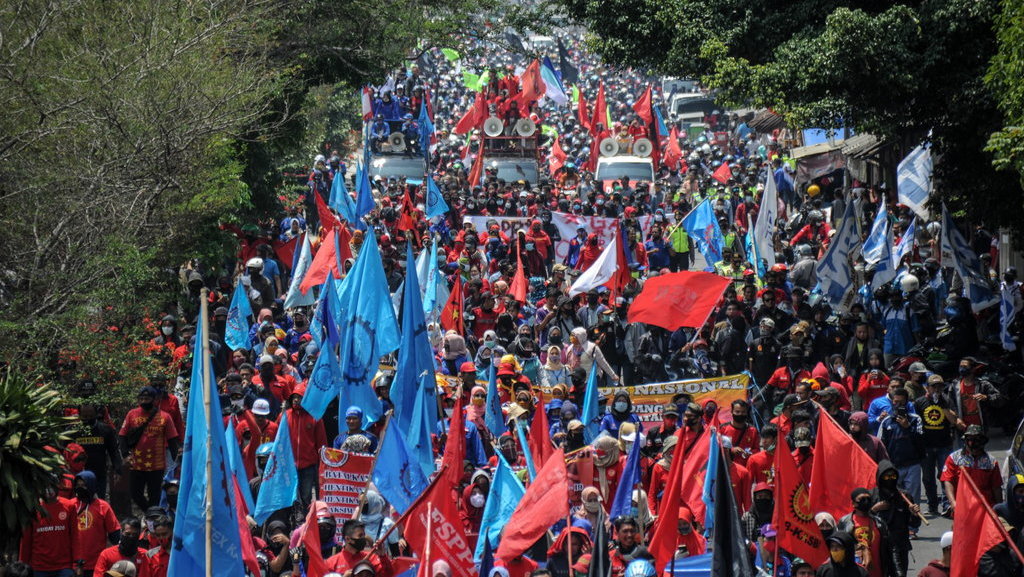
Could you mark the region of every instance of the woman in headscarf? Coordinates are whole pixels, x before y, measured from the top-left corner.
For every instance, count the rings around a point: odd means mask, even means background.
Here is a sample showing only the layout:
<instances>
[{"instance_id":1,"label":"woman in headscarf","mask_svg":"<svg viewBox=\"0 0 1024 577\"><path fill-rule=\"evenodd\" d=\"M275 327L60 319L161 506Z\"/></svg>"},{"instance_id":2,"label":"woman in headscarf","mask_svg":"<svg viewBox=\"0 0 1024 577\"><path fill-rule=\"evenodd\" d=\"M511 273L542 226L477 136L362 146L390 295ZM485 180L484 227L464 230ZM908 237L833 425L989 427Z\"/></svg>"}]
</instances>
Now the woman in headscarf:
<instances>
[{"instance_id":1,"label":"woman in headscarf","mask_svg":"<svg viewBox=\"0 0 1024 577\"><path fill-rule=\"evenodd\" d=\"M706 540L700 533L692 512L687 506L680 506L677 519L677 529L678 533L677 542L677 548L686 547L687 556L696 556L704 554L707 548Z\"/></svg>"},{"instance_id":2,"label":"woman in headscarf","mask_svg":"<svg viewBox=\"0 0 1024 577\"><path fill-rule=\"evenodd\" d=\"M614 396L610 408L610 412L603 417L600 423L599 430L613 437L617 437L621 425L625 423L632 423L642 431L642 425L638 417L632 411L632 404L629 395L626 391L618 391Z\"/></svg>"},{"instance_id":3,"label":"woman in headscarf","mask_svg":"<svg viewBox=\"0 0 1024 577\"><path fill-rule=\"evenodd\" d=\"M365 526L366 536L370 541L374 542L389 531L394 524L393 520L385 514L386 503L382 496L373 488L366 491L365 500L360 517ZM395 530L388 535L387 544L392 556L399 555L400 530Z\"/></svg>"},{"instance_id":4,"label":"woman in headscarf","mask_svg":"<svg viewBox=\"0 0 1024 577\"><path fill-rule=\"evenodd\" d=\"M605 358L600 348L594 343L588 340L586 328L578 327L572 330L570 338L571 343L566 352L567 364L570 369L582 368L588 374L595 362L603 373L614 382L618 382L619 378Z\"/></svg>"},{"instance_id":5,"label":"woman in headscarf","mask_svg":"<svg viewBox=\"0 0 1024 577\"><path fill-rule=\"evenodd\" d=\"M548 561L547 566L553 577L573 577L572 566L582 555L591 551L592 544L586 531L578 527L568 527L563 530L547 552Z\"/></svg>"},{"instance_id":6,"label":"woman in headscarf","mask_svg":"<svg viewBox=\"0 0 1024 577\"><path fill-rule=\"evenodd\" d=\"M486 413L486 389L482 386L475 386L471 389L470 396L470 402L465 408L466 421L474 423L481 434L482 440L487 447L492 437L491 433L487 427L485 419Z\"/></svg>"},{"instance_id":7,"label":"woman in headscarf","mask_svg":"<svg viewBox=\"0 0 1024 577\"><path fill-rule=\"evenodd\" d=\"M442 367L442 372L447 375L458 375L460 366L469 360L465 339L454 330L449 330L444 336L442 352L443 358Z\"/></svg>"},{"instance_id":8,"label":"woman in headscarf","mask_svg":"<svg viewBox=\"0 0 1024 577\"><path fill-rule=\"evenodd\" d=\"M622 458L617 438L603 435L593 442L594 450L595 483L605 503L612 503L622 472L623 465Z\"/></svg>"},{"instance_id":9,"label":"woman in headscarf","mask_svg":"<svg viewBox=\"0 0 1024 577\"><path fill-rule=\"evenodd\" d=\"M546 363L542 366L540 383L542 387L552 389L552 395L555 395L555 387L559 385L563 385L563 393L561 397L563 401L567 394L567 386L571 381L571 375L567 366L562 362L561 349L557 346L551 345L547 350Z\"/></svg>"},{"instance_id":10,"label":"woman in headscarf","mask_svg":"<svg viewBox=\"0 0 1024 577\"><path fill-rule=\"evenodd\" d=\"M603 500L598 489L592 486L588 486L583 489L580 495L581 504L574 509L573 514L573 518L586 520L594 528L598 527L600 523L605 523L609 520L605 510Z\"/></svg>"},{"instance_id":11,"label":"woman in headscarf","mask_svg":"<svg viewBox=\"0 0 1024 577\"><path fill-rule=\"evenodd\" d=\"M476 483L471 483L462 490L462 506L460 509L459 514L462 521L465 534L471 549L475 548L478 536L480 532L482 519L487 495L484 488L480 485Z\"/></svg>"},{"instance_id":12,"label":"woman in headscarf","mask_svg":"<svg viewBox=\"0 0 1024 577\"><path fill-rule=\"evenodd\" d=\"M497 334L492 330L488 330L484 332L483 338L477 351L475 358L475 363L478 367L485 366L490 366L491 363L496 363L498 359L507 354L506 349L499 344Z\"/></svg>"}]
</instances>

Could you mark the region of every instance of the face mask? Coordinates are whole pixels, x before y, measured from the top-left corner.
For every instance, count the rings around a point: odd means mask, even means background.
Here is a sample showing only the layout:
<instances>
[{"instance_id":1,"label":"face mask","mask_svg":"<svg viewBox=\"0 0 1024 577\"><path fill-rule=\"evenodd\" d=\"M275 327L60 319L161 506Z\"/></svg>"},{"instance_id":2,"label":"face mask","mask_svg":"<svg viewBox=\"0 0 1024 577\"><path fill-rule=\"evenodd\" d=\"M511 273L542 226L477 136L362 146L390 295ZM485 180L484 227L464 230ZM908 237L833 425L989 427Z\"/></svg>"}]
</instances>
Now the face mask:
<instances>
[{"instance_id":1,"label":"face mask","mask_svg":"<svg viewBox=\"0 0 1024 577\"><path fill-rule=\"evenodd\" d=\"M628 408L628 404L623 401L618 401L614 403L614 408L616 412L626 412Z\"/></svg>"},{"instance_id":2,"label":"face mask","mask_svg":"<svg viewBox=\"0 0 1024 577\"><path fill-rule=\"evenodd\" d=\"M858 510L862 512L866 513L870 510L872 506L870 500L860 500L855 503L854 507Z\"/></svg>"},{"instance_id":3,"label":"face mask","mask_svg":"<svg viewBox=\"0 0 1024 577\"><path fill-rule=\"evenodd\" d=\"M152 409L154 405L153 402L142 402L144 403L140 403L140 406L143 410L148 411Z\"/></svg>"},{"instance_id":4,"label":"face mask","mask_svg":"<svg viewBox=\"0 0 1024 577\"><path fill-rule=\"evenodd\" d=\"M167 494L166 496L169 508L173 509L176 508L177 501L179 496L175 493L176 494Z\"/></svg>"},{"instance_id":5,"label":"face mask","mask_svg":"<svg viewBox=\"0 0 1024 577\"><path fill-rule=\"evenodd\" d=\"M445 408L444 410L446 417L450 418L452 416L454 409L455 408Z\"/></svg>"},{"instance_id":6,"label":"face mask","mask_svg":"<svg viewBox=\"0 0 1024 577\"><path fill-rule=\"evenodd\" d=\"M833 562L837 564L843 564L845 560L846 556L846 550L830 550L830 556Z\"/></svg>"},{"instance_id":7,"label":"face mask","mask_svg":"<svg viewBox=\"0 0 1024 577\"><path fill-rule=\"evenodd\" d=\"M584 508L587 512L592 514L596 513L600 510L600 506L601 506L599 501L587 501L583 503Z\"/></svg>"},{"instance_id":8,"label":"face mask","mask_svg":"<svg viewBox=\"0 0 1024 577\"><path fill-rule=\"evenodd\" d=\"M174 333L174 328L171 326L165 326L161 327L161 331L165 336L169 336Z\"/></svg>"},{"instance_id":9,"label":"face mask","mask_svg":"<svg viewBox=\"0 0 1024 577\"><path fill-rule=\"evenodd\" d=\"M126 556L134 554L138 550L139 536L128 536L122 535L119 544L119 549L122 554Z\"/></svg>"},{"instance_id":10,"label":"face mask","mask_svg":"<svg viewBox=\"0 0 1024 577\"><path fill-rule=\"evenodd\" d=\"M734 422L739 423L745 423L747 419L747 415L743 414L733 414L732 418Z\"/></svg>"},{"instance_id":11,"label":"face mask","mask_svg":"<svg viewBox=\"0 0 1024 577\"><path fill-rule=\"evenodd\" d=\"M496 348L497 344L497 342L493 340L488 340L490 341L484 341L484 346L490 349L492 349Z\"/></svg>"},{"instance_id":12,"label":"face mask","mask_svg":"<svg viewBox=\"0 0 1024 577\"><path fill-rule=\"evenodd\" d=\"M1024 495L1013 494L1013 502L1016 508L1020 509L1024 508Z\"/></svg>"},{"instance_id":13,"label":"face mask","mask_svg":"<svg viewBox=\"0 0 1024 577\"><path fill-rule=\"evenodd\" d=\"M526 250L529 251L533 251L535 248L535 244L533 243L526 243Z\"/></svg>"},{"instance_id":14,"label":"face mask","mask_svg":"<svg viewBox=\"0 0 1024 577\"><path fill-rule=\"evenodd\" d=\"M559 345L563 343L563 339L561 335L554 335L549 337L549 343L557 345Z\"/></svg>"},{"instance_id":15,"label":"face mask","mask_svg":"<svg viewBox=\"0 0 1024 577\"><path fill-rule=\"evenodd\" d=\"M756 499L754 502L754 506L757 512L763 516L767 515L772 513L774 506L774 502L770 499Z\"/></svg>"},{"instance_id":16,"label":"face mask","mask_svg":"<svg viewBox=\"0 0 1024 577\"><path fill-rule=\"evenodd\" d=\"M91 493L88 489L83 487L75 488L75 494L77 498L81 501L87 501L91 499Z\"/></svg>"},{"instance_id":17,"label":"face mask","mask_svg":"<svg viewBox=\"0 0 1024 577\"><path fill-rule=\"evenodd\" d=\"M481 494L475 493L470 496L470 504L475 508L482 508L485 503L485 497Z\"/></svg>"},{"instance_id":18,"label":"face mask","mask_svg":"<svg viewBox=\"0 0 1024 577\"><path fill-rule=\"evenodd\" d=\"M964 366L960 366L958 369L958 373L962 376L967 376L970 372L970 368Z\"/></svg>"},{"instance_id":19,"label":"face mask","mask_svg":"<svg viewBox=\"0 0 1024 577\"><path fill-rule=\"evenodd\" d=\"M685 415L684 418L684 424L687 426L694 426L699 422L700 418L694 415Z\"/></svg>"}]
</instances>

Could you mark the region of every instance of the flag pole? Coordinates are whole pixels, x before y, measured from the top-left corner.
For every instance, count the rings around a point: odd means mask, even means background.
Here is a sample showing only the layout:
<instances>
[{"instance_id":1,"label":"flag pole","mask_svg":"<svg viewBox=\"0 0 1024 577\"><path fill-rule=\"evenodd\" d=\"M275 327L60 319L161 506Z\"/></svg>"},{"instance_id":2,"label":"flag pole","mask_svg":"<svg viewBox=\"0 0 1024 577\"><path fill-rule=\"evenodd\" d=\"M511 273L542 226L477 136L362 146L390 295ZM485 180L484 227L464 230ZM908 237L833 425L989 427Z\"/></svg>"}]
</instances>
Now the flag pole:
<instances>
[{"instance_id":1,"label":"flag pole","mask_svg":"<svg viewBox=\"0 0 1024 577\"><path fill-rule=\"evenodd\" d=\"M974 492L980 497L981 504L988 516L996 526L1006 542L1016 555L1018 559L1024 561L1024 557L1013 539L1009 534L1003 524L985 498L969 474L964 474L960 475L961 480L966 478Z\"/></svg>"},{"instance_id":2,"label":"flag pole","mask_svg":"<svg viewBox=\"0 0 1024 577\"><path fill-rule=\"evenodd\" d=\"M212 381L210 358L209 327L208 312L208 289L204 288L200 295L200 320L202 333L201 352L199 362L203 363L203 401L207 422L211 422L212 399L209 385ZM212 543L213 537L213 485L212 440L213 436L211 431L206 440L206 455L205 472L207 481L205 495L205 577L212 577L213 551ZM192 362L196 362L194 353Z\"/></svg>"},{"instance_id":3,"label":"flag pole","mask_svg":"<svg viewBox=\"0 0 1024 577\"><path fill-rule=\"evenodd\" d=\"M434 487L437 482L443 477L448 465L443 465L437 472L434 478L417 498L413 502L409 507L389 529L389 530L379 537L373 545L373 549L379 547L395 529L399 528L412 511L416 508L425 497Z\"/></svg>"}]
</instances>

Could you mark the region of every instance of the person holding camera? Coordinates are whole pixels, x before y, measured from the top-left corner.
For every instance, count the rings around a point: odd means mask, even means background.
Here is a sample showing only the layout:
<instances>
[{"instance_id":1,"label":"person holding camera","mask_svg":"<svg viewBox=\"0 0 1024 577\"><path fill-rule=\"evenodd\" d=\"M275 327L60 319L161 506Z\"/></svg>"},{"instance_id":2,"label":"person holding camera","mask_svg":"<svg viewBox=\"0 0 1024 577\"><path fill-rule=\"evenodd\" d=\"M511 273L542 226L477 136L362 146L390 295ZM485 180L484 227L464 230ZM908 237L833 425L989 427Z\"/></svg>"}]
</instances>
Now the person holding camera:
<instances>
[{"instance_id":1,"label":"person holding camera","mask_svg":"<svg viewBox=\"0 0 1024 577\"><path fill-rule=\"evenodd\" d=\"M910 497L915 504L919 501L921 484L921 462L924 451L923 423L921 418L911 410L908 390L901 387L891 392L892 410L887 416L880 420L878 436L885 446L891 461L899 473L899 488Z\"/></svg>"}]
</instances>

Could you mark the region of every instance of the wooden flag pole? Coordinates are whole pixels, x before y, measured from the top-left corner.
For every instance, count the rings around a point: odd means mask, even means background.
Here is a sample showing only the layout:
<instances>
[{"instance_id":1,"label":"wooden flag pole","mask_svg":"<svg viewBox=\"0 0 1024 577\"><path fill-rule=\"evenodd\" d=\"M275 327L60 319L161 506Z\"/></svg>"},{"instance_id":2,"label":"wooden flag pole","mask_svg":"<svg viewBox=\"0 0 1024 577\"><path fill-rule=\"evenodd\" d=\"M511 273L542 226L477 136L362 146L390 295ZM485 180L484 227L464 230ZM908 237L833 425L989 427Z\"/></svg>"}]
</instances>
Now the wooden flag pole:
<instances>
[{"instance_id":1,"label":"wooden flag pole","mask_svg":"<svg viewBox=\"0 0 1024 577\"><path fill-rule=\"evenodd\" d=\"M197 361L203 363L203 400L207 424L211 422L212 401L210 387L212 380L210 358L209 325L208 314L208 288L201 291L200 300L200 320L202 333L201 352L198 360L193 352L193 362ZM205 577L213 577L213 509L212 505L214 498L212 478L213 474L213 462L212 431L209 431L206 442L206 459L205 530Z\"/></svg>"}]
</instances>

